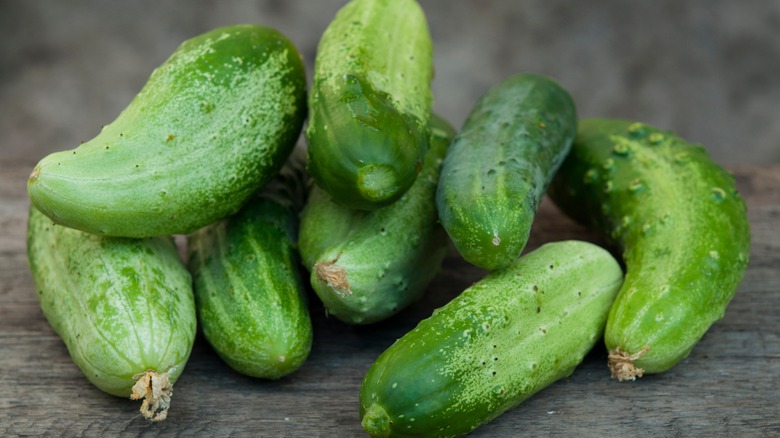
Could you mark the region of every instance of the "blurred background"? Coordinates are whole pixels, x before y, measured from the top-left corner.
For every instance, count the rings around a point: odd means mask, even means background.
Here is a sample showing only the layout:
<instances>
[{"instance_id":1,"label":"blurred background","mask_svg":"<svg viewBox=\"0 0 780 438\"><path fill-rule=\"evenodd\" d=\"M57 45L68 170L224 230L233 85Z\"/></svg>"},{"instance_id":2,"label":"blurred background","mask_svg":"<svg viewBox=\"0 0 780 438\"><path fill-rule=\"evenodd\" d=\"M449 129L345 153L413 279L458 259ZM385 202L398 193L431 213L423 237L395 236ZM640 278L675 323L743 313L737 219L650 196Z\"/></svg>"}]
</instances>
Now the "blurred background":
<instances>
[{"instance_id":1,"label":"blurred background","mask_svg":"<svg viewBox=\"0 0 780 438\"><path fill-rule=\"evenodd\" d=\"M650 2L611 0L584 2L557 0L421 0L434 42L436 76L433 83L435 110L459 128L476 101L489 87L515 73L530 72L551 76L571 92L581 117L619 117L643 121L675 132L708 148L714 159L724 165L780 163L780 0L657 0ZM110 0L0 0L0 159L36 161L52 151L72 148L96 135L101 127L114 119L142 87L152 70L166 59L183 40L218 26L239 23L255 23L274 27L287 35L298 47L311 74L318 38L345 0L287 0L224 1L210 0L126 1Z\"/></svg>"}]
</instances>

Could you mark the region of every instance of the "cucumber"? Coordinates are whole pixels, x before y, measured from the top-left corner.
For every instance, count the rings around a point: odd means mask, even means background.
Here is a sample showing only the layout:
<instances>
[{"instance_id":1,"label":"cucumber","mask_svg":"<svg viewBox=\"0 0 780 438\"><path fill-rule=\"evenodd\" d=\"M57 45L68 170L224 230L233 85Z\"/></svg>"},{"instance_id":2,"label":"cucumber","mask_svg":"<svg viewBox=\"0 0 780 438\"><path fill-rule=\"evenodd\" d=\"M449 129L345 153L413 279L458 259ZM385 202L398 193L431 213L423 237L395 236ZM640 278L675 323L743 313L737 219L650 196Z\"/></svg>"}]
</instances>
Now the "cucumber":
<instances>
[{"instance_id":1,"label":"cucumber","mask_svg":"<svg viewBox=\"0 0 780 438\"><path fill-rule=\"evenodd\" d=\"M592 119L581 121L572 151L550 187L550 196L564 212L599 231L621 251L627 271L625 283L611 311L605 334L605 342L610 351L609 366L614 377L622 381L668 370L686 356L711 325L722 317L740 282L748 263L750 248L750 234L745 205L736 190L733 177L710 158L703 147L691 144L676 135L645 124L624 120Z\"/></svg>"},{"instance_id":2,"label":"cucumber","mask_svg":"<svg viewBox=\"0 0 780 438\"><path fill-rule=\"evenodd\" d=\"M429 317L383 352L367 372L360 389L360 414L363 426L368 433L376 437L435 436L456 436L464 434L493 419L557 380L569 375L601 338L610 307L624 277L619 264L607 251L593 244L577 241L564 241L547 244L519 258L502 270L493 271Z\"/></svg>"},{"instance_id":3,"label":"cucumber","mask_svg":"<svg viewBox=\"0 0 780 438\"><path fill-rule=\"evenodd\" d=\"M401 197L412 185L422 164L428 145L428 125L432 108L431 80L433 75L432 44L424 12L415 0L352 0L341 8L322 36L318 46L309 101L310 114L305 134L309 149L308 170L318 185L336 201L351 208L370 210L391 204Z\"/></svg>"},{"instance_id":4,"label":"cucumber","mask_svg":"<svg viewBox=\"0 0 780 438\"><path fill-rule=\"evenodd\" d=\"M306 361L312 344L312 328L304 286L299 270L300 264L296 246L299 212L302 207L306 190L304 186L305 155L295 154L277 177L273 179L235 215L199 230L188 237L189 267L192 274L199 320L205 338L224 361L239 373L258 378L277 379L294 372Z\"/></svg>"},{"instance_id":5,"label":"cucumber","mask_svg":"<svg viewBox=\"0 0 780 438\"><path fill-rule=\"evenodd\" d=\"M146 418L156 421L164 420L167 416L174 384L184 369L194 343L196 328L196 317L190 277L170 236L134 239L99 236L57 225L32 206L29 213L27 242L28 258L42 311L51 326L64 342L72 359L88 380L101 390L118 397L144 398L141 411Z\"/></svg>"},{"instance_id":6,"label":"cucumber","mask_svg":"<svg viewBox=\"0 0 780 438\"><path fill-rule=\"evenodd\" d=\"M428 284L440 268L448 247L446 234L438 223L434 199L440 165L454 131L442 118L433 117L429 150L419 177L403 197L390 206L370 212L351 209L335 202L326 192L314 186L301 218L300 251L305 266L309 269L311 285L329 313L342 321L352 324L368 324L388 318L421 296Z\"/></svg>"},{"instance_id":7,"label":"cucumber","mask_svg":"<svg viewBox=\"0 0 780 438\"><path fill-rule=\"evenodd\" d=\"M531 74L520 74L511 77L492 87L478 102L469 115L462 129L455 138L444 162L436 199L441 221L459 253L467 261L481 268L492 270L506 266L520 255L528 240L532 223L538 207L550 181L570 149L576 130L576 110L569 93L551 79Z\"/></svg>"},{"instance_id":8,"label":"cucumber","mask_svg":"<svg viewBox=\"0 0 780 438\"><path fill-rule=\"evenodd\" d=\"M36 165L28 181L28 190L32 203L56 223L96 234L135 237L188 233L237 211L246 199L278 171L299 137L306 112L306 77L300 55L288 39L274 29L253 25L236 25L218 28L184 42L167 61L154 71L146 84L125 110L93 139L71 150L50 154Z\"/></svg>"}]
</instances>

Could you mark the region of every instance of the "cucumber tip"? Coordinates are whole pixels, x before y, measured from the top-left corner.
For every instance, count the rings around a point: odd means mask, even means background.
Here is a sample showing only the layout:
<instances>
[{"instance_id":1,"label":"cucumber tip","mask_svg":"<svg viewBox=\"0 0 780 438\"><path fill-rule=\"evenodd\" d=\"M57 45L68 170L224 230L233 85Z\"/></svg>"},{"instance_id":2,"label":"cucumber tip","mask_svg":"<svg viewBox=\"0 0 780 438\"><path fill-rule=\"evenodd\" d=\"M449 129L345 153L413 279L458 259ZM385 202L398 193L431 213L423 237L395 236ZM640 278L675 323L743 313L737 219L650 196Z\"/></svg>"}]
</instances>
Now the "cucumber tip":
<instances>
[{"instance_id":1,"label":"cucumber tip","mask_svg":"<svg viewBox=\"0 0 780 438\"><path fill-rule=\"evenodd\" d=\"M378 164L380 165L369 165L362 168L358 171L357 185L360 193L364 198L373 202L381 202L389 199L396 195L398 188L398 179L395 171L388 165Z\"/></svg>"},{"instance_id":2,"label":"cucumber tip","mask_svg":"<svg viewBox=\"0 0 780 438\"><path fill-rule=\"evenodd\" d=\"M144 399L140 410L144 417L151 421L156 422L166 420L173 390L168 372L158 373L152 370L135 375L136 382L132 388L132 394L130 398L134 400Z\"/></svg>"},{"instance_id":3,"label":"cucumber tip","mask_svg":"<svg viewBox=\"0 0 780 438\"><path fill-rule=\"evenodd\" d=\"M32 171L28 178L28 182L31 183L35 182L40 174L40 166L36 165Z\"/></svg>"},{"instance_id":4,"label":"cucumber tip","mask_svg":"<svg viewBox=\"0 0 780 438\"><path fill-rule=\"evenodd\" d=\"M638 377L642 377L644 373L644 369L636 366L634 362L646 353L651 347L646 346L641 350L634 354L623 351L618 347L610 351L608 357L608 364L612 377L618 379L619 382L628 381L634 381Z\"/></svg>"}]
</instances>

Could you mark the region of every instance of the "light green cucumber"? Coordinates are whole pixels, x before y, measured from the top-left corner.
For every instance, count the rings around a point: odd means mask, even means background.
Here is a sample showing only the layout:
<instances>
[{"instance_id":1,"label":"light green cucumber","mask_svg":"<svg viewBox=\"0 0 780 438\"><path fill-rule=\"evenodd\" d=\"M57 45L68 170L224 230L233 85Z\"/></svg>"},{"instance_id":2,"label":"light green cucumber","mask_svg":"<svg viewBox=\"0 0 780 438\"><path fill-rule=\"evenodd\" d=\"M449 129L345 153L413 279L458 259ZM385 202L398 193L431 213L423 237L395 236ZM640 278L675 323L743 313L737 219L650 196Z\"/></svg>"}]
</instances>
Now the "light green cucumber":
<instances>
[{"instance_id":1,"label":"light green cucumber","mask_svg":"<svg viewBox=\"0 0 780 438\"><path fill-rule=\"evenodd\" d=\"M240 373L259 378L278 379L298 369L307 359L312 343L312 328L297 250L298 215L303 204L305 193L305 154L294 154L287 166L237 213L228 218L203 228L188 236L189 267L192 274L199 320L205 338L226 363Z\"/></svg>"},{"instance_id":2,"label":"light green cucumber","mask_svg":"<svg viewBox=\"0 0 780 438\"><path fill-rule=\"evenodd\" d=\"M441 221L458 251L465 260L481 268L492 270L506 266L520 255L527 242L535 214L550 181L571 147L576 128L576 110L569 93L551 79L531 74L519 74L508 78L490 89L473 108L463 127L454 140L444 162L436 199Z\"/></svg>"},{"instance_id":3,"label":"light green cucumber","mask_svg":"<svg viewBox=\"0 0 780 438\"><path fill-rule=\"evenodd\" d=\"M141 91L118 117L91 140L71 150L53 153L38 162L29 178L28 190L32 203L56 223L97 234L136 237L188 233L237 211L249 196L276 173L291 151L300 133L306 112L306 79L301 57L290 41L276 30L256 25L235 25L218 28L186 41L153 73Z\"/></svg>"},{"instance_id":4,"label":"light green cucumber","mask_svg":"<svg viewBox=\"0 0 780 438\"><path fill-rule=\"evenodd\" d=\"M431 129L431 145L419 177L403 197L390 206L369 212L351 209L337 203L321 189L314 186L301 219L300 251L305 266L310 270L312 287L330 314L349 324L368 324L388 318L421 296L425 288L438 271L447 250L446 234L438 223L434 199L441 161L446 152L448 144L454 133L451 127L439 117L434 117Z\"/></svg>"},{"instance_id":5,"label":"light green cucumber","mask_svg":"<svg viewBox=\"0 0 780 438\"><path fill-rule=\"evenodd\" d=\"M180 258L172 239L168 237L138 239L103 237L57 225L32 206L29 213L27 244L29 263L42 311L51 326L64 342L72 359L89 381L103 391L116 396L143 400L141 411L146 418L156 421L164 420L167 416L174 384L184 369L195 339L196 319L190 276Z\"/></svg>"},{"instance_id":6,"label":"light green cucumber","mask_svg":"<svg viewBox=\"0 0 780 438\"><path fill-rule=\"evenodd\" d=\"M428 134L427 129L432 108L431 80L433 75L432 44L424 12L415 0L352 0L339 11L322 36L318 47L309 102L310 114L305 134L309 148L308 170L318 185L336 201L350 208L370 210L385 206L399 199L412 185L422 164L427 147Z\"/></svg>"},{"instance_id":7,"label":"light green cucumber","mask_svg":"<svg viewBox=\"0 0 780 438\"><path fill-rule=\"evenodd\" d=\"M609 365L613 375L620 380L633 380L641 375L666 371L686 356L711 325L722 317L742 278L748 262L750 247L750 234L745 205L736 190L733 177L710 158L704 148L690 143L672 133L643 124L625 120L591 119L581 121L573 148L550 188L550 196L564 212L599 231L621 250L626 267L626 280L611 312L605 333L606 344L610 351Z\"/></svg>"},{"instance_id":8,"label":"light green cucumber","mask_svg":"<svg viewBox=\"0 0 780 438\"><path fill-rule=\"evenodd\" d=\"M623 274L617 261L605 250L593 244L577 241L565 241L547 244L521 257L505 268L490 273L433 314L383 352L367 372L360 390L360 414L363 426L370 435L378 437L449 437L462 435L495 418L559 379L569 376L595 344L600 341L609 310L623 279Z\"/></svg>"}]
</instances>

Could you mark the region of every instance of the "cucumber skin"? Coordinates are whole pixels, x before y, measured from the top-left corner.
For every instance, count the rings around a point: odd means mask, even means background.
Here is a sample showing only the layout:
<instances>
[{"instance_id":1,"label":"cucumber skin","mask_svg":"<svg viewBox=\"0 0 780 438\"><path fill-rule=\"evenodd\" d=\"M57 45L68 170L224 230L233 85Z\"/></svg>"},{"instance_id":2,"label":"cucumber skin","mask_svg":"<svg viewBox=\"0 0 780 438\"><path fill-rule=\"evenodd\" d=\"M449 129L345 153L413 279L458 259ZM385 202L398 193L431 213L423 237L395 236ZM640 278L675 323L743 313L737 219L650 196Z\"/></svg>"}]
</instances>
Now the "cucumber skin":
<instances>
[{"instance_id":1,"label":"cucumber skin","mask_svg":"<svg viewBox=\"0 0 780 438\"><path fill-rule=\"evenodd\" d=\"M305 132L309 154L308 170L318 185L339 203L354 209L373 210L394 203L411 187L422 164L428 145L428 127L433 100L430 85L433 75L432 42L423 10L415 0L352 0L341 9L323 34L318 46L309 101L309 121Z\"/></svg>"},{"instance_id":2,"label":"cucumber skin","mask_svg":"<svg viewBox=\"0 0 780 438\"><path fill-rule=\"evenodd\" d=\"M192 274L199 319L205 338L225 362L239 373L257 378L278 379L295 371L305 362L311 349L313 334L297 248L298 213L302 207L305 195L304 174L305 157L295 154L288 165L236 214L226 219L203 228L188 236L189 268Z\"/></svg>"},{"instance_id":3,"label":"cucumber skin","mask_svg":"<svg viewBox=\"0 0 780 438\"><path fill-rule=\"evenodd\" d=\"M51 326L64 342L72 359L88 380L104 392L121 397L129 397L137 374L150 370L169 373L170 383L175 383L185 367L195 339L196 319L190 276L180 259L172 239L165 237L133 239L98 236L57 225L36 209L30 207L27 239L28 259L42 311Z\"/></svg>"},{"instance_id":4,"label":"cucumber skin","mask_svg":"<svg viewBox=\"0 0 780 438\"><path fill-rule=\"evenodd\" d=\"M671 133L643 124L625 120L593 119L581 121L572 151L550 186L550 197L565 213L600 232L621 250L627 271L624 285L611 311L605 334L606 345L612 351L618 348L630 354L636 354L649 347L634 363L648 374L666 371L686 356L713 323L721 319L741 280L748 263L750 247L750 234L745 205L736 190L733 177L710 158L704 148L691 144Z\"/></svg>"},{"instance_id":5,"label":"cucumber skin","mask_svg":"<svg viewBox=\"0 0 780 438\"><path fill-rule=\"evenodd\" d=\"M372 436L456 436L464 434L495 418L555 381L569 375L601 338L609 309L622 282L623 274L617 261L606 251L592 244L576 241L565 241L547 244L521 257L504 269L492 272L420 323L379 356L364 378L360 393L360 412L364 427Z\"/></svg>"},{"instance_id":6,"label":"cucumber skin","mask_svg":"<svg viewBox=\"0 0 780 438\"><path fill-rule=\"evenodd\" d=\"M458 251L467 261L483 269L494 270L507 265L520 255L528 240L532 223L538 207L550 181L570 149L576 130L576 108L569 94L551 79L531 74L519 74L508 78L490 89L473 108L462 129L454 139L444 163L436 200L441 221Z\"/></svg>"},{"instance_id":7,"label":"cucumber skin","mask_svg":"<svg viewBox=\"0 0 780 438\"><path fill-rule=\"evenodd\" d=\"M218 28L184 42L169 59L154 71L145 86L122 113L93 139L72 150L53 153L39 161L28 180L28 192L33 204L57 223L97 234L134 237L187 233L237 211L246 199L278 171L299 137L306 112L306 79L301 57L288 39L273 29L252 25L236 25Z\"/></svg>"},{"instance_id":8,"label":"cucumber skin","mask_svg":"<svg viewBox=\"0 0 780 438\"><path fill-rule=\"evenodd\" d=\"M411 188L394 204L378 210L367 212L348 208L334 202L327 193L314 185L301 217L300 240L300 252L304 264L309 271L311 285L331 315L348 324L369 324L388 318L421 297L426 287L439 270L448 248L447 237L437 220L434 198L441 163L454 132L447 122L436 116L432 117L430 148L421 173ZM318 275L320 263L343 269L350 287L349 291L333 286Z\"/></svg>"}]
</instances>

